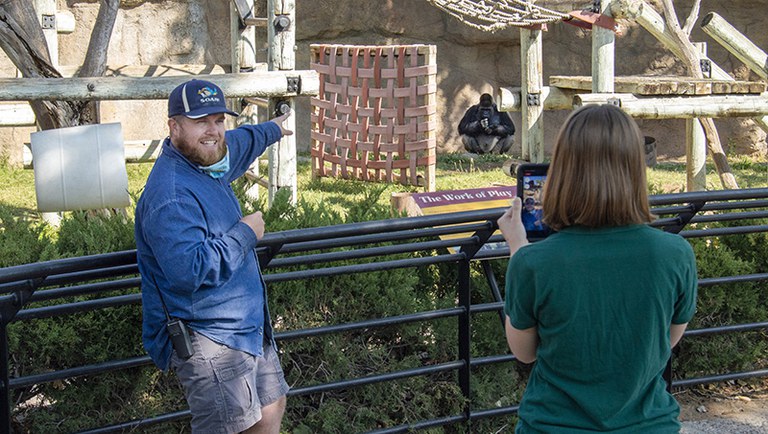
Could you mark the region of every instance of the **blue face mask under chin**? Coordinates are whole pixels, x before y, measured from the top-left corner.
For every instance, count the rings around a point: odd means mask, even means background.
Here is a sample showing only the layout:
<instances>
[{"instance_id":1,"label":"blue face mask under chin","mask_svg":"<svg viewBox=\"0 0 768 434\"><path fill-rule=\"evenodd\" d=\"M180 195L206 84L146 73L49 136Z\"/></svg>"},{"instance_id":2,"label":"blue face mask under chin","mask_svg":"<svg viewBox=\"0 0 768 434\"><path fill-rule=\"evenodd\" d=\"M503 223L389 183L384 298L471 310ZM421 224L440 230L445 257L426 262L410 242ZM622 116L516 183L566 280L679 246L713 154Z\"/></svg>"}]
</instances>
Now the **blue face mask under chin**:
<instances>
[{"instance_id":1,"label":"blue face mask under chin","mask_svg":"<svg viewBox=\"0 0 768 434\"><path fill-rule=\"evenodd\" d=\"M229 153L227 148L225 156L217 162L211 165L207 166L199 166L199 168L210 176L215 179L221 178L223 176L228 172L230 168L229 163Z\"/></svg>"}]
</instances>

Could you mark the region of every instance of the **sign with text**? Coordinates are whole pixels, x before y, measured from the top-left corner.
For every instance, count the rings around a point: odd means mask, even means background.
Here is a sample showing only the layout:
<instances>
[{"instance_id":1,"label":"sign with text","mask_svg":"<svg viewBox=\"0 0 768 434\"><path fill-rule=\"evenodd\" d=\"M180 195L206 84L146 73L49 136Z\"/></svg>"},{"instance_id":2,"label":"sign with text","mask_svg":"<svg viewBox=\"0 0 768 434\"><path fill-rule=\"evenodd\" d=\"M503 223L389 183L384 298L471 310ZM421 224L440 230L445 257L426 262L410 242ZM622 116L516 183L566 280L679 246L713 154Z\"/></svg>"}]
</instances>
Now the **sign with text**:
<instances>
[{"instance_id":1,"label":"sign with text","mask_svg":"<svg viewBox=\"0 0 768 434\"><path fill-rule=\"evenodd\" d=\"M431 215L445 213L504 207L509 206L511 200L516 194L516 186L497 186L484 188L417 193L411 195L412 199L423 215ZM471 236L471 232L441 236L442 239L449 239L464 238ZM488 243L481 249L495 249L504 247L504 242L498 243ZM452 248L453 252L458 248Z\"/></svg>"}]
</instances>

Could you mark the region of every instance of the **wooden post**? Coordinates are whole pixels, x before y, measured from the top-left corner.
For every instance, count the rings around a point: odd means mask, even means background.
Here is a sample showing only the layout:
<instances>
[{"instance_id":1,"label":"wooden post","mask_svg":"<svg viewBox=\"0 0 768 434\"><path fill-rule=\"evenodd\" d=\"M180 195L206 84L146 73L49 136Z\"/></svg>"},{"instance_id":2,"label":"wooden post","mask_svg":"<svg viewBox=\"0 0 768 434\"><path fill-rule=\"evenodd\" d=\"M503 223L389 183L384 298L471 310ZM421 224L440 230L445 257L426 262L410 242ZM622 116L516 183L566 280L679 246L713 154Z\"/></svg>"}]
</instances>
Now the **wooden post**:
<instances>
[{"instance_id":1,"label":"wooden post","mask_svg":"<svg viewBox=\"0 0 768 434\"><path fill-rule=\"evenodd\" d=\"M706 158L707 154L706 143L706 136L699 119L686 119L686 187L687 191L701 191L706 190Z\"/></svg>"},{"instance_id":2,"label":"wooden post","mask_svg":"<svg viewBox=\"0 0 768 434\"><path fill-rule=\"evenodd\" d=\"M56 4L56 0L34 0L34 8L39 18L48 47L50 59L53 66L58 68L58 41L56 21L57 9Z\"/></svg>"},{"instance_id":3,"label":"wooden post","mask_svg":"<svg viewBox=\"0 0 768 434\"><path fill-rule=\"evenodd\" d=\"M41 25L48 49L51 65L58 69L59 58L58 53L58 37L56 23L56 11L57 9L56 0L34 0L33 5ZM44 221L50 225L56 227L60 225L62 218L62 214L55 212L44 212L40 214Z\"/></svg>"},{"instance_id":4,"label":"wooden post","mask_svg":"<svg viewBox=\"0 0 768 434\"><path fill-rule=\"evenodd\" d=\"M763 79L768 79L768 55L745 36L716 13L712 12L705 16L701 23L702 30L709 35L740 60Z\"/></svg>"},{"instance_id":5,"label":"wooden post","mask_svg":"<svg viewBox=\"0 0 768 434\"><path fill-rule=\"evenodd\" d=\"M242 25L239 12L235 6L234 2L230 2L231 40L231 57L232 73L238 73L243 71L252 72L256 67L256 34L254 25ZM240 98L230 102L235 110L241 114L236 121L237 126L258 123L258 106L251 104L244 107ZM245 191L245 195L253 201L259 198L259 184L256 182ZM257 158L248 169L249 175L254 178L259 178L259 159ZM253 10L253 0L248 2Z\"/></svg>"},{"instance_id":6,"label":"wooden post","mask_svg":"<svg viewBox=\"0 0 768 434\"><path fill-rule=\"evenodd\" d=\"M436 191L436 165L427 164L425 168L425 185L426 191L431 192ZM424 63L426 66L433 65L437 66L437 47L434 45L430 45L426 54ZM437 89L437 78L436 74L430 74L427 79L426 86L431 89ZM436 107L436 92L430 92L424 104L428 107ZM427 124L437 124L437 116L436 111L428 115L426 121ZM426 140L434 140L436 133L433 128L427 134ZM434 147L428 150L428 157L434 157L436 154L436 148Z\"/></svg>"},{"instance_id":7,"label":"wooden post","mask_svg":"<svg viewBox=\"0 0 768 434\"><path fill-rule=\"evenodd\" d=\"M522 159L534 162L543 162L544 156L543 123L544 101L542 97L543 82L542 67L542 29L520 28L521 48L521 76L522 88L521 93L523 100L521 105L522 109L522 131L521 135Z\"/></svg>"},{"instance_id":8,"label":"wooden post","mask_svg":"<svg viewBox=\"0 0 768 434\"><path fill-rule=\"evenodd\" d=\"M296 25L295 0L268 0L268 23L269 53L268 60L269 70L295 70L295 31ZM268 154L269 158L269 203L271 204L277 191L284 188L290 189L291 203L297 203L297 168L295 135L283 137L280 142L270 146ZM295 106L293 98L270 98L269 105L269 117L273 118L278 107L289 107L292 112ZM295 131L295 114L286 121L285 126L288 130Z\"/></svg>"},{"instance_id":9,"label":"wooden post","mask_svg":"<svg viewBox=\"0 0 768 434\"><path fill-rule=\"evenodd\" d=\"M686 187L687 191L702 191L706 189L706 170L707 144L705 132L701 123L698 118L686 119ZM707 50L706 43L701 42L694 44L702 58L705 58Z\"/></svg>"},{"instance_id":10,"label":"wooden post","mask_svg":"<svg viewBox=\"0 0 768 434\"><path fill-rule=\"evenodd\" d=\"M615 61L615 35L613 31L599 26L592 26L592 92L599 93L609 93L614 91ZM599 14L610 15L610 10L611 0L601 0Z\"/></svg>"}]
</instances>

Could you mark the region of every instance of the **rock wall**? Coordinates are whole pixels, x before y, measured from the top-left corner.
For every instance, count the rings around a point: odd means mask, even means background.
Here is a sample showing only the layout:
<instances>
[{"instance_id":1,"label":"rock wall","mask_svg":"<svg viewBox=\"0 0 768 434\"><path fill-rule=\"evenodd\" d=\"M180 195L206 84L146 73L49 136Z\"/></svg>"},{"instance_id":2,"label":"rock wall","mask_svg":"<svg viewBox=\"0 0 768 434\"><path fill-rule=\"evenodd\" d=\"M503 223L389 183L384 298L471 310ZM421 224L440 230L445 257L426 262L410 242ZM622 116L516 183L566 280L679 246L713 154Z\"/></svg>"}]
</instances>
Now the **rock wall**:
<instances>
[{"instance_id":1,"label":"rock wall","mask_svg":"<svg viewBox=\"0 0 768 434\"><path fill-rule=\"evenodd\" d=\"M437 46L438 78L438 147L442 152L462 149L455 129L466 107L475 103L481 93L493 93L496 86L518 86L520 82L519 32L515 29L486 33L465 25L423 0L297 0L297 69L307 69L309 62L309 43L375 44L404 43L433 44ZM123 0L108 52L108 64L230 64L229 20L229 0ZM682 73L681 65L646 31L628 22L625 33L616 40L616 75L660 74L669 75ZM589 31L563 23L551 24L543 39L545 84L549 75L590 75L591 35ZM137 101L133 102L103 102L102 122L122 121L126 140L166 137L165 103L161 101ZM75 33L60 36L60 63L74 65L82 62L92 26L98 11L98 0L59 0L59 9L72 11L77 23ZM764 1L706 2L701 14L716 11L764 49L768 51L768 33L763 31L762 15L754 12L764 8ZM718 119L717 123L723 143L730 153L766 154L765 133L748 119ZM639 122L645 133L657 138L660 157L677 158L684 156L684 122L680 120ZM741 63L703 33L697 26L692 35L693 41L708 41L710 58L739 79L758 79ZM20 143L29 140L30 128L2 128L0 132L1 151L13 161L20 161ZM302 98L297 105L297 142L300 149L309 149L309 103ZM567 111L545 113L545 143L550 145ZM552 0L539 3L564 12L584 6L585 2ZM685 20L692 1L675 1L681 21ZM266 31L260 30L256 37L265 42L259 48L259 60L266 60ZM0 74L14 76L14 68L4 57L0 62ZM520 126L520 113L512 113L513 122ZM258 9L264 12L266 0L257 0Z\"/></svg>"}]
</instances>

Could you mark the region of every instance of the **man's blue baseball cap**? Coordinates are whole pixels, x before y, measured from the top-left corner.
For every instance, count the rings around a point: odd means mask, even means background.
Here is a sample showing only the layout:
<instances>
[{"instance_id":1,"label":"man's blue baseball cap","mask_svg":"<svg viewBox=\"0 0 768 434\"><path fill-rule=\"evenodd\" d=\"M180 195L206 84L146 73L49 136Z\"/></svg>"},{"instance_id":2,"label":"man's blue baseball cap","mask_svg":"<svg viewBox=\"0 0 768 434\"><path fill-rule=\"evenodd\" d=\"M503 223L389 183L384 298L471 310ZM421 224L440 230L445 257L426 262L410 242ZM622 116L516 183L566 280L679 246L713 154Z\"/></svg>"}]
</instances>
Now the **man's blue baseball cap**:
<instances>
[{"instance_id":1,"label":"man's blue baseball cap","mask_svg":"<svg viewBox=\"0 0 768 434\"><path fill-rule=\"evenodd\" d=\"M212 114L225 113L238 117L238 113L232 111L227 108L223 91L216 85L208 81L193 79L178 86L171 92L168 102L168 118L179 115L183 115L189 118L196 119L204 117Z\"/></svg>"}]
</instances>

